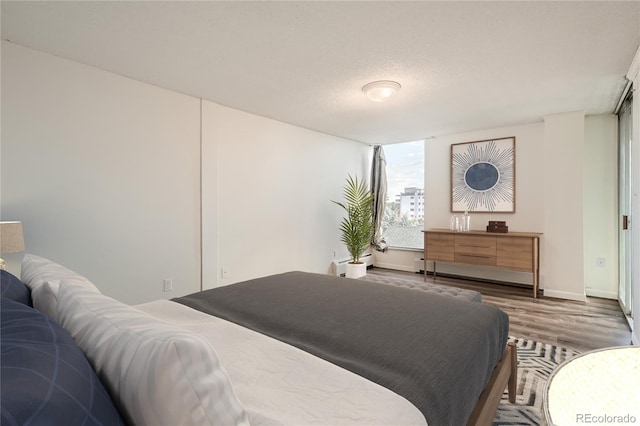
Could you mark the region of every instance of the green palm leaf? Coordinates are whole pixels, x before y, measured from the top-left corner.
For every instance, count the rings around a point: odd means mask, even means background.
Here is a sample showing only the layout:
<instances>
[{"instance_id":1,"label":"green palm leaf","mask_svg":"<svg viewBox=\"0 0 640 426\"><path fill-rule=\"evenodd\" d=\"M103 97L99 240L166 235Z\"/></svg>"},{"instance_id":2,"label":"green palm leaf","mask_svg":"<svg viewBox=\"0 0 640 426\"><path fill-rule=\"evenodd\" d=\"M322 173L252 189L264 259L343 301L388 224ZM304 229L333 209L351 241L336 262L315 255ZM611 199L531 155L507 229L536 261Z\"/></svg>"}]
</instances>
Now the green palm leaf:
<instances>
[{"instance_id":1,"label":"green palm leaf","mask_svg":"<svg viewBox=\"0 0 640 426\"><path fill-rule=\"evenodd\" d=\"M342 235L341 240L346 246L353 259L353 263L360 263L359 258L369 246L374 231L373 218L373 206L374 196L364 181L359 181L356 175L355 178L349 175L343 193L346 203L331 201L346 210L347 216L341 221L340 228Z\"/></svg>"}]
</instances>

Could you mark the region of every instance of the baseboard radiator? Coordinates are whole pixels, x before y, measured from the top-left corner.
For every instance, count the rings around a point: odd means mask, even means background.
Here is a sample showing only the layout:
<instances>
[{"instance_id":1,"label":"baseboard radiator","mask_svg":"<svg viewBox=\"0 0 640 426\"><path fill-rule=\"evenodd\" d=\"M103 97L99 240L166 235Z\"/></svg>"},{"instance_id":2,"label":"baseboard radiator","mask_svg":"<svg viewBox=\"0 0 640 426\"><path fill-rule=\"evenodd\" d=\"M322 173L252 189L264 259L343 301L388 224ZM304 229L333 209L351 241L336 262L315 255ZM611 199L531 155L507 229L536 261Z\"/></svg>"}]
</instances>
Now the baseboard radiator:
<instances>
[{"instance_id":1,"label":"baseboard radiator","mask_svg":"<svg viewBox=\"0 0 640 426\"><path fill-rule=\"evenodd\" d=\"M352 260L350 259L347 259L336 262L336 268L335 275L340 276L344 276L346 272L346 264ZM367 253L360 257L360 261L366 263L368 269L373 267L373 256L371 253Z\"/></svg>"}]
</instances>

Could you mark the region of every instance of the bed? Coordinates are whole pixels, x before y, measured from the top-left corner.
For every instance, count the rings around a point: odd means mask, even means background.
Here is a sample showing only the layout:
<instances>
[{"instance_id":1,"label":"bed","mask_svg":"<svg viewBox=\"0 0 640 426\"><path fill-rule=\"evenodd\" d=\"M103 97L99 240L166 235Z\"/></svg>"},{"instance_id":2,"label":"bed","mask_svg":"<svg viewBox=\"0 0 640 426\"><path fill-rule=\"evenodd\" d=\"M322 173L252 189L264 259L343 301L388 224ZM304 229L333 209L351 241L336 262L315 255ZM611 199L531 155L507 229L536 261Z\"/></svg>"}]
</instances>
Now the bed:
<instances>
[{"instance_id":1,"label":"bed","mask_svg":"<svg viewBox=\"0 0 640 426\"><path fill-rule=\"evenodd\" d=\"M479 397L504 353L508 332L508 317L500 310L487 305L362 281L301 272L290 272L252 280L194 294L173 300L197 310L232 322L289 344L355 373L387 388L404 397L417 407L431 424L450 425L464 425L471 417Z\"/></svg>"},{"instance_id":2,"label":"bed","mask_svg":"<svg viewBox=\"0 0 640 426\"><path fill-rule=\"evenodd\" d=\"M78 343L126 424L424 424L439 425L490 424L507 383L511 392L515 392L515 348L506 345L508 320L503 312L486 305L384 285L299 272L275 275L194 294L173 301L161 300L131 307L102 295L90 281L48 260L27 254L21 278L29 288L36 308L55 320ZM6 407L3 395L3 420Z\"/></svg>"}]
</instances>

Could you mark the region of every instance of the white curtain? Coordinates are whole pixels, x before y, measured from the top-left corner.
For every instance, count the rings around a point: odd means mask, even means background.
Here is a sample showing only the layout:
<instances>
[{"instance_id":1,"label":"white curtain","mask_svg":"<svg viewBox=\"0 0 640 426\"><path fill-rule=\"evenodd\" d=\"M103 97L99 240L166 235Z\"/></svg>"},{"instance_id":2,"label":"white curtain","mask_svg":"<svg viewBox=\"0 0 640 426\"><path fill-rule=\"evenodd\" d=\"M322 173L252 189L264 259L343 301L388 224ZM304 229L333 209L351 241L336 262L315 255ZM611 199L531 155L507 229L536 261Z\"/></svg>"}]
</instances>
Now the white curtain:
<instances>
[{"instance_id":1,"label":"white curtain","mask_svg":"<svg viewBox=\"0 0 640 426\"><path fill-rule=\"evenodd\" d=\"M386 202L387 183L386 170L386 161L383 148L379 145L374 147L374 151L371 178L371 188L374 195L374 209L373 213L374 229L374 233L372 241L372 245L376 250L384 252L388 246L383 236L382 224Z\"/></svg>"}]
</instances>

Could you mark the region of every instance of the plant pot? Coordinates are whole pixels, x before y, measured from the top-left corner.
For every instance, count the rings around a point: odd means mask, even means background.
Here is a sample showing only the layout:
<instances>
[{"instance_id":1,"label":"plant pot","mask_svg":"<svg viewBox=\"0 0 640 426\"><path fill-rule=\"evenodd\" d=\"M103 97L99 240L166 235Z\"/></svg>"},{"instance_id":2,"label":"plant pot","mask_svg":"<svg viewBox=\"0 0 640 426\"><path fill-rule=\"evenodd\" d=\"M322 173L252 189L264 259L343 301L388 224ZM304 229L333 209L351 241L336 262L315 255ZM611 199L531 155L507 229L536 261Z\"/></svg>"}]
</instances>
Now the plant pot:
<instances>
[{"instance_id":1,"label":"plant pot","mask_svg":"<svg viewBox=\"0 0 640 426\"><path fill-rule=\"evenodd\" d=\"M366 264L364 263L360 263L356 264L352 263L347 263L346 265L346 269L345 276L348 278L358 278L362 277L366 275Z\"/></svg>"}]
</instances>

